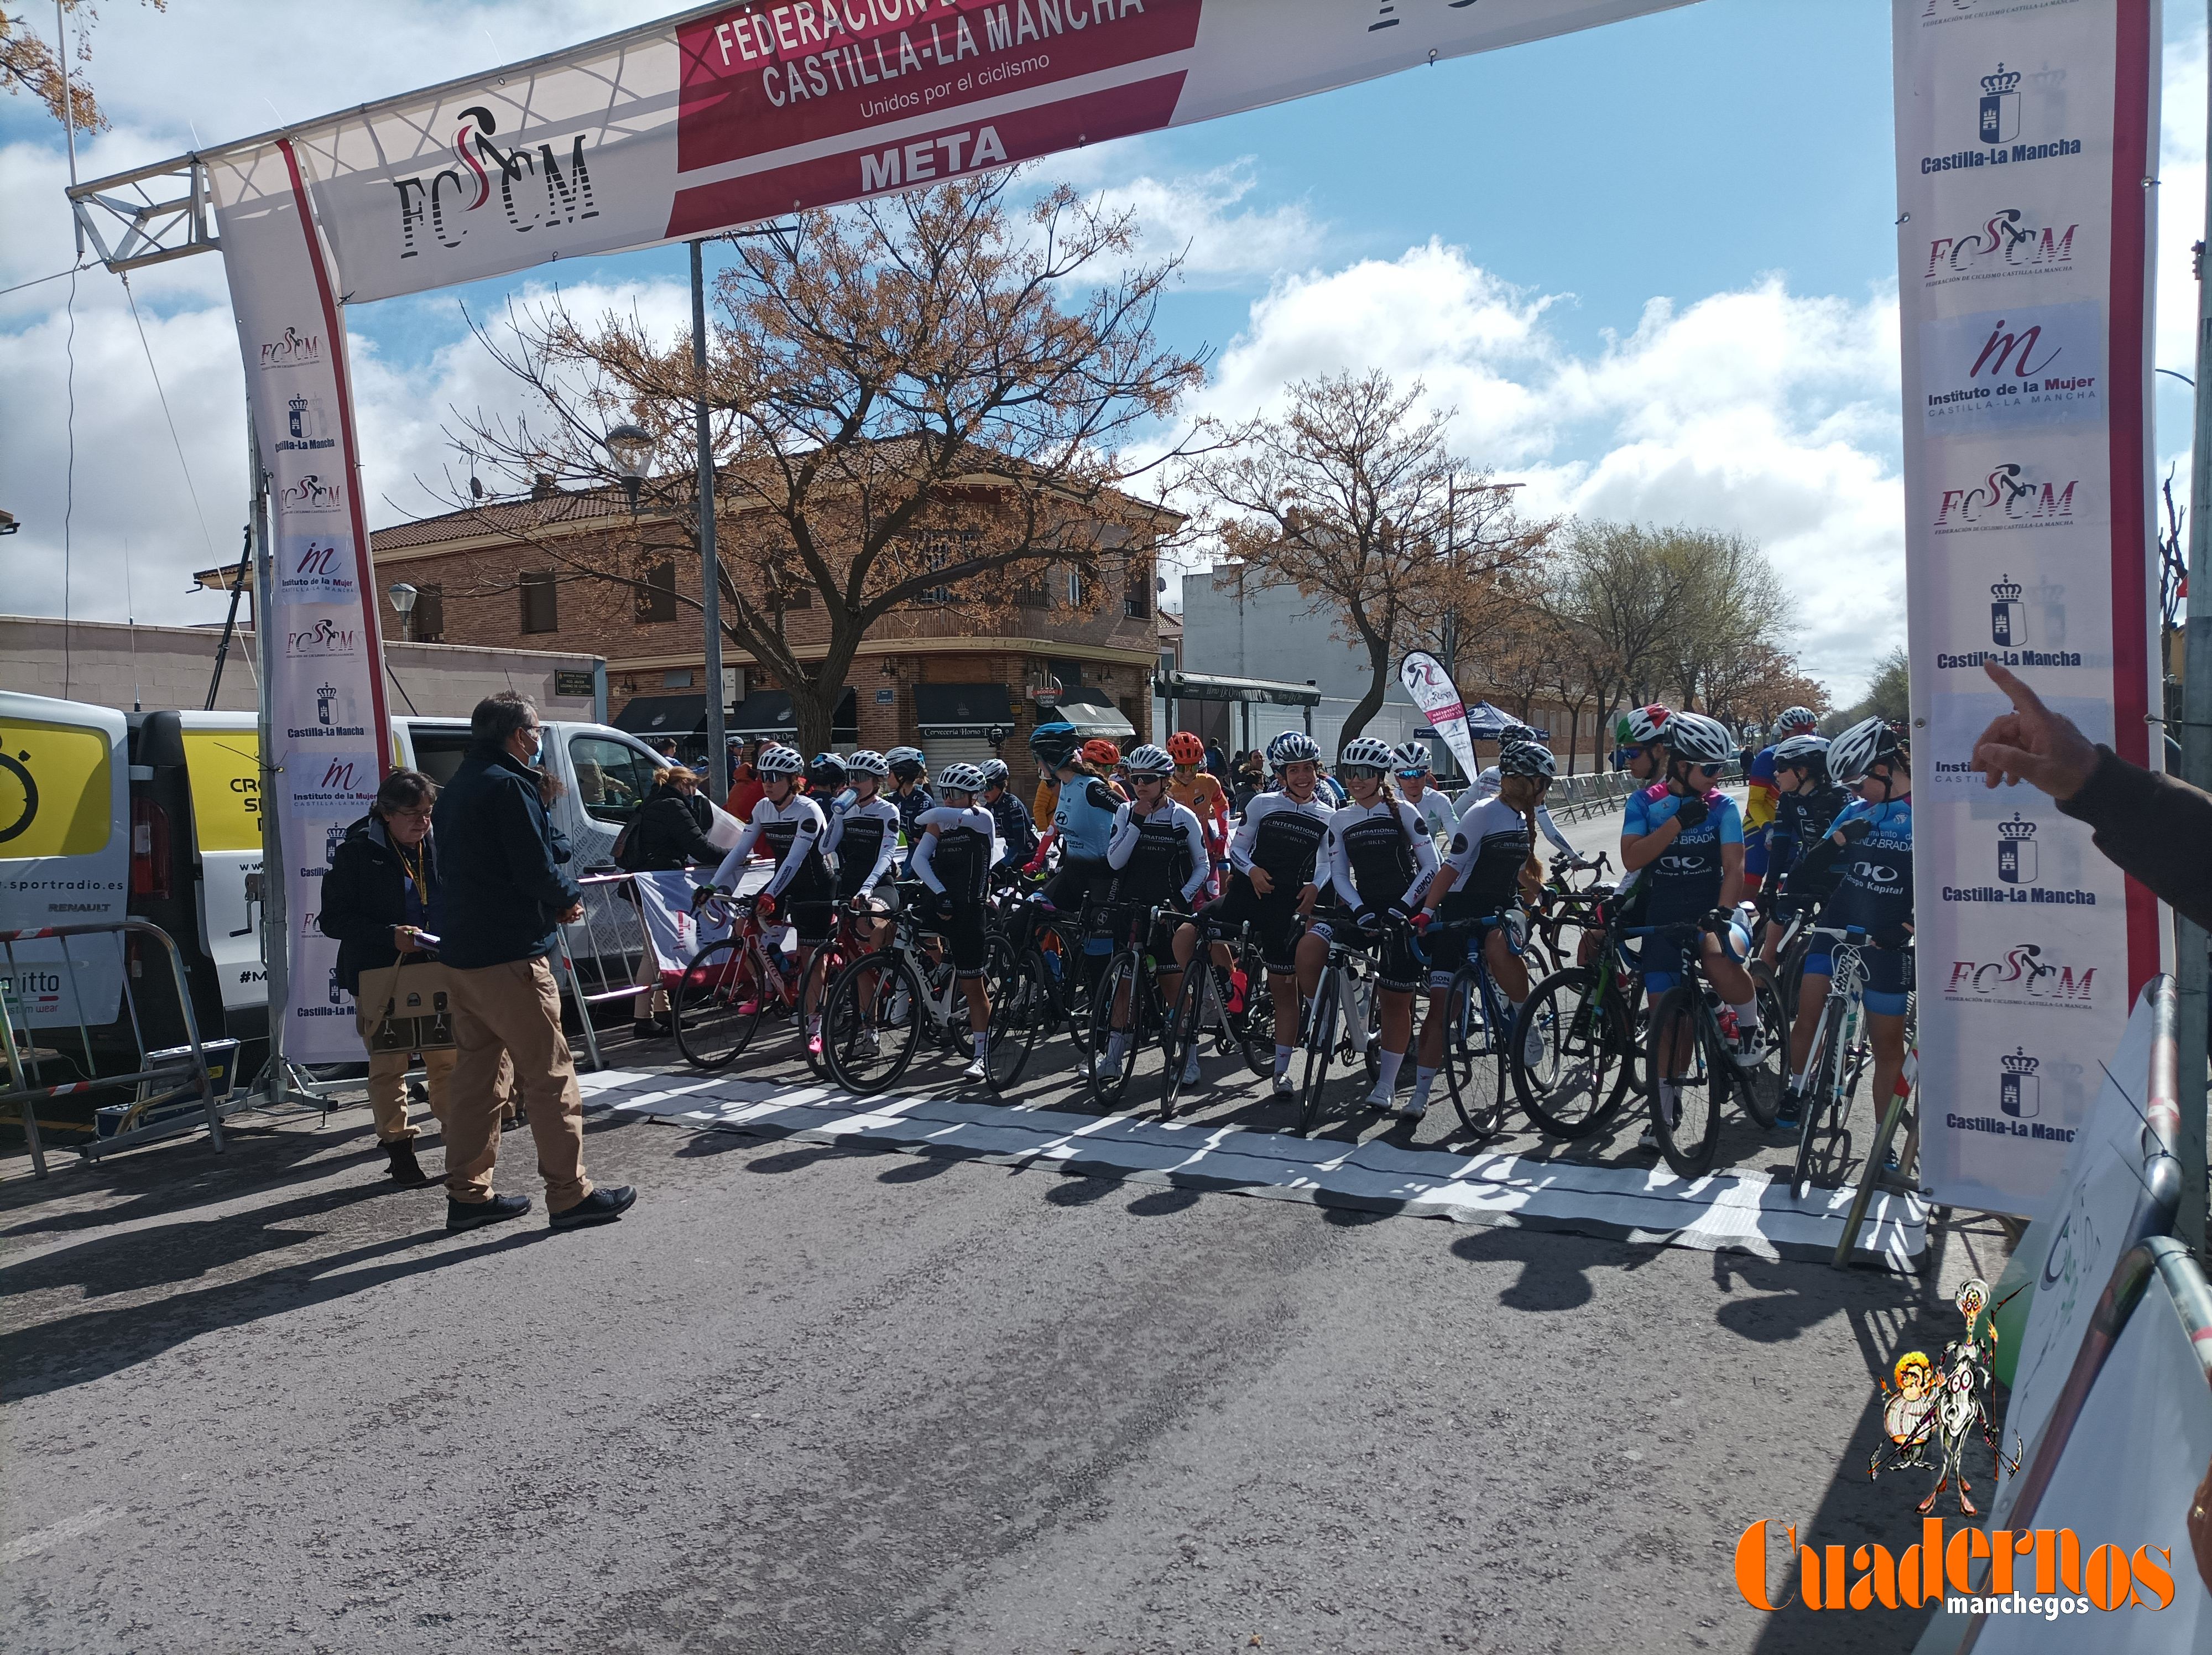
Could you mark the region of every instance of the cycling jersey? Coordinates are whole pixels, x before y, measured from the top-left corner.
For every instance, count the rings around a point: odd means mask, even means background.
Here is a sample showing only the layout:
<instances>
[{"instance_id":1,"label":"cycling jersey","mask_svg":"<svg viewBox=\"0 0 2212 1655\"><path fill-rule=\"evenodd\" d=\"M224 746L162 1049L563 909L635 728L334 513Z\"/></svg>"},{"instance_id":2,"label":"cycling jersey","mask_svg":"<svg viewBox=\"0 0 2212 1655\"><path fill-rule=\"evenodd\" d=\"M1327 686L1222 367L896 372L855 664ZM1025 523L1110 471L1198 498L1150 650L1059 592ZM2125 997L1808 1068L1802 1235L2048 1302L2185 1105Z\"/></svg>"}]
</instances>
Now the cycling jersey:
<instances>
[{"instance_id":1,"label":"cycling jersey","mask_svg":"<svg viewBox=\"0 0 2212 1655\"><path fill-rule=\"evenodd\" d=\"M1857 926L1875 938L1890 934L1912 919L1912 840L1910 798L1878 804L1855 800L1838 815L1829 833L1849 830L1856 822L1869 824L1865 836L1846 844L1836 861L1840 876L1834 893L1822 911L1820 923L1826 927Z\"/></svg>"},{"instance_id":2,"label":"cycling jersey","mask_svg":"<svg viewBox=\"0 0 2212 1655\"><path fill-rule=\"evenodd\" d=\"M1746 849L1745 869L1747 888L1755 891L1771 864L1770 831L1777 815L1779 793L1776 782L1775 746L1771 745L1759 750L1746 768L1747 795L1743 813Z\"/></svg>"},{"instance_id":3,"label":"cycling jersey","mask_svg":"<svg viewBox=\"0 0 2212 1655\"><path fill-rule=\"evenodd\" d=\"M1644 912L1647 923L1671 923L1707 912L1718 904L1723 876L1722 848L1743 843L1741 812L1729 796L1717 791L1706 796L1708 812L1703 823L1681 831L1672 844L1641 870L1649 904ZM1659 782L1632 796L1625 837L1638 837L1656 831L1674 817L1684 800Z\"/></svg>"},{"instance_id":4,"label":"cycling jersey","mask_svg":"<svg viewBox=\"0 0 2212 1655\"><path fill-rule=\"evenodd\" d=\"M1437 787L1425 787L1419 800L1407 800L1407 803L1419 814L1425 828L1436 843L1448 843L1456 827L1459 813L1452 803Z\"/></svg>"},{"instance_id":5,"label":"cycling jersey","mask_svg":"<svg viewBox=\"0 0 2212 1655\"><path fill-rule=\"evenodd\" d=\"M1255 866L1267 873L1275 889L1294 893L1316 879L1316 863L1327 836L1331 811L1317 794L1301 804L1285 791L1256 795L1247 806L1243 819L1229 846L1229 861L1237 873L1248 874Z\"/></svg>"},{"instance_id":6,"label":"cycling jersey","mask_svg":"<svg viewBox=\"0 0 2212 1655\"><path fill-rule=\"evenodd\" d=\"M1498 797L1501 785L1501 772L1498 766L1490 766L1481 772L1474 788L1462 796L1463 807ZM1576 854L1571 844L1557 827L1544 805L1539 802L1534 812L1537 828L1555 849L1571 855Z\"/></svg>"},{"instance_id":7,"label":"cycling jersey","mask_svg":"<svg viewBox=\"0 0 2212 1655\"><path fill-rule=\"evenodd\" d=\"M1115 904L1151 907L1178 896L1187 903L1205 885L1211 869L1199 817L1188 808L1170 799L1152 815L1139 815L1133 800L1119 806L1106 860L1117 873L1110 898Z\"/></svg>"},{"instance_id":8,"label":"cycling jersey","mask_svg":"<svg viewBox=\"0 0 2212 1655\"><path fill-rule=\"evenodd\" d=\"M980 908L987 895L989 873L1000 856L994 821L989 812L975 806L962 808L935 805L917 817L918 831L910 856L911 871L932 891L947 897L957 905Z\"/></svg>"},{"instance_id":9,"label":"cycling jersey","mask_svg":"<svg viewBox=\"0 0 2212 1655\"><path fill-rule=\"evenodd\" d=\"M917 782L909 793L894 793L890 800L897 812L902 829L911 848L918 840L920 833L918 821L922 813L937 806L937 802L925 783Z\"/></svg>"},{"instance_id":10,"label":"cycling jersey","mask_svg":"<svg viewBox=\"0 0 2212 1655\"><path fill-rule=\"evenodd\" d=\"M1037 837L1027 810L1010 790L1002 788L997 799L988 802L988 807L994 818L1003 849L1000 861L1006 863L1025 863L1037 849Z\"/></svg>"},{"instance_id":11,"label":"cycling jersey","mask_svg":"<svg viewBox=\"0 0 2212 1655\"><path fill-rule=\"evenodd\" d=\"M1832 892L1841 870L1808 864L1808 855L1829 831L1850 800L1842 788L1832 783L1814 790L1777 794L1775 818L1770 827L1767 845L1767 873L1776 879L1788 879L1788 895L1794 899L1821 900Z\"/></svg>"},{"instance_id":12,"label":"cycling jersey","mask_svg":"<svg viewBox=\"0 0 2212 1655\"><path fill-rule=\"evenodd\" d=\"M764 796L756 804L750 818L715 872L714 883L733 891L757 844L776 862L775 869L762 894L777 897L787 893L794 902L812 903L826 900L831 895L832 881L823 855L826 827L821 809L814 800L795 791L779 806Z\"/></svg>"},{"instance_id":13,"label":"cycling jersey","mask_svg":"<svg viewBox=\"0 0 2212 1655\"><path fill-rule=\"evenodd\" d=\"M1198 817L1210 855L1218 855L1228 835L1229 801L1218 780L1200 770L1187 783L1178 776L1170 777L1167 788L1171 800L1192 811Z\"/></svg>"},{"instance_id":14,"label":"cycling jersey","mask_svg":"<svg viewBox=\"0 0 2212 1655\"><path fill-rule=\"evenodd\" d=\"M836 891L842 900L872 894L877 885L889 873L896 860L899 821L896 807L879 795L863 802L856 800L833 818L823 843L823 852L836 857Z\"/></svg>"},{"instance_id":15,"label":"cycling jersey","mask_svg":"<svg viewBox=\"0 0 2212 1655\"><path fill-rule=\"evenodd\" d=\"M1533 841L1527 818L1502 800L1494 798L1474 800L1459 818L1443 865L1454 872L1454 884L1440 911L1453 919L1486 917L1503 911L1513 904L1521 876L1531 854Z\"/></svg>"},{"instance_id":16,"label":"cycling jersey","mask_svg":"<svg viewBox=\"0 0 2212 1655\"><path fill-rule=\"evenodd\" d=\"M1385 910L1395 904L1409 912L1421 905L1437 865L1434 848L1413 808L1383 795L1365 807L1352 803L1332 813L1328 826L1328 883L1334 887L1337 901L1355 910Z\"/></svg>"},{"instance_id":17,"label":"cycling jersey","mask_svg":"<svg viewBox=\"0 0 2212 1655\"><path fill-rule=\"evenodd\" d=\"M1053 818L1053 832L1060 843L1063 857L1088 861L1103 861L1114 831L1121 799L1104 782L1080 775L1061 789Z\"/></svg>"}]
</instances>

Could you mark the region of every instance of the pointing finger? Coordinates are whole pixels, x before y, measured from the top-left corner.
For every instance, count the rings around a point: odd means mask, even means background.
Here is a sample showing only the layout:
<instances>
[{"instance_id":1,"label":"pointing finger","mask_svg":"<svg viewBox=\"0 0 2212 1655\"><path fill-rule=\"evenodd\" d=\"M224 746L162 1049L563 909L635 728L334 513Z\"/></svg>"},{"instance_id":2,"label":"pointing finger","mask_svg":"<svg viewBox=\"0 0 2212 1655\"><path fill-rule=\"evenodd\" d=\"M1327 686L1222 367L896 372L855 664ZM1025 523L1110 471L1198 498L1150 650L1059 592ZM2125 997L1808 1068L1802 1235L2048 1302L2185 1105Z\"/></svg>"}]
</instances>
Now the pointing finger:
<instances>
[{"instance_id":1,"label":"pointing finger","mask_svg":"<svg viewBox=\"0 0 2212 1655\"><path fill-rule=\"evenodd\" d=\"M2008 669L1993 660L1984 662L1984 671L1990 679L2008 696L2019 713L2047 714L2047 709L2034 691Z\"/></svg>"}]
</instances>

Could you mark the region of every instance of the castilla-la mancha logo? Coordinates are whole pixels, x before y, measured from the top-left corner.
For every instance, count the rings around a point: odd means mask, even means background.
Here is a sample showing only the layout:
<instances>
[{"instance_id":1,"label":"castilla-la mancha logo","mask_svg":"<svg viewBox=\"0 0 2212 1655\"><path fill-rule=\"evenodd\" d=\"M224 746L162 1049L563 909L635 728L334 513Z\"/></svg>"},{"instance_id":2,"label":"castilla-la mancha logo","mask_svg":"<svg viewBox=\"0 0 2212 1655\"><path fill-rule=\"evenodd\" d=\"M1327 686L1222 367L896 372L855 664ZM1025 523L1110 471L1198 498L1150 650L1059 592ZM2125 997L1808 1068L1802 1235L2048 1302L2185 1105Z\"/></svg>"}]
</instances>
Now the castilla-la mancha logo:
<instances>
[{"instance_id":1,"label":"castilla-la mancha logo","mask_svg":"<svg viewBox=\"0 0 2212 1655\"><path fill-rule=\"evenodd\" d=\"M498 123L490 109L477 104L461 110L449 145L454 163L434 173L392 179L399 200L401 259L412 259L433 246L458 250L469 233L487 227L507 233L525 234L598 217L584 134L574 134L564 163L551 143L502 150L493 140ZM477 216L497 198L499 211Z\"/></svg>"}]
</instances>

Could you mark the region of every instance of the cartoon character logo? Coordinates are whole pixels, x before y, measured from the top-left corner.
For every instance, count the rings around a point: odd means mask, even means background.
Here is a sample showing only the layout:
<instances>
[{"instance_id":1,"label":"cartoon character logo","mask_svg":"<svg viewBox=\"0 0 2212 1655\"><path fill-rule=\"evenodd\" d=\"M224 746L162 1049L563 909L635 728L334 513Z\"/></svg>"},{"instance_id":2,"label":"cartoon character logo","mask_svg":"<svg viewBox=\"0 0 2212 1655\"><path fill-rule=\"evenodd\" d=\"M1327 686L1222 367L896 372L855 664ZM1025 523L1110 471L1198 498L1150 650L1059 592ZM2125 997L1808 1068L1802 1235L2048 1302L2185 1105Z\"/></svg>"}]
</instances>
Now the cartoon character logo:
<instances>
[{"instance_id":1,"label":"cartoon character logo","mask_svg":"<svg viewBox=\"0 0 2212 1655\"><path fill-rule=\"evenodd\" d=\"M1996 1334L1987 1282L1974 1277L1961 1284L1954 1301L1966 1322L1965 1336L1945 1344L1941 1364L1931 1363L1923 1351L1908 1351L1899 1358L1893 1371L1896 1389L1882 1382L1883 1420L1890 1444L1869 1457L1870 1481L1883 1469L1936 1469L1938 1479L1917 1509L1923 1517L1932 1512L1938 1496L1954 1481L1961 1513L1978 1516L1964 1469L1965 1455L1977 1430L1992 1451L1999 1476L2019 1471L2022 1448L2016 1433L2014 1453L2008 1458L2003 1454L1988 1406Z\"/></svg>"}]
</instances>

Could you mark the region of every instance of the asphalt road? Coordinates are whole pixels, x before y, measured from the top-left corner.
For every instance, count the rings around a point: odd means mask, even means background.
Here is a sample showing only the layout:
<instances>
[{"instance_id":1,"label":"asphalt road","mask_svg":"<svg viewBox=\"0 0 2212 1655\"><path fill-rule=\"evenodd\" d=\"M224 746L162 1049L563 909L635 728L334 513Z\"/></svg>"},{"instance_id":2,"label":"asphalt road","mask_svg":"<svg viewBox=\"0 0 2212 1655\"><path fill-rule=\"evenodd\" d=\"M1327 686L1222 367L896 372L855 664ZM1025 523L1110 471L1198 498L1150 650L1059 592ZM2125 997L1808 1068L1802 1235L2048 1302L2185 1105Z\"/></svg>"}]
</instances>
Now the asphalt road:
<instances>
[{"instance_id":1,"label":"asphalt road","mask_svg":"<svg viewBox=\"0 0 2212 1655\"><path fill-rule=\"evenodd\" d=\"M1919 1482L1864 1476L1879 1431L1873 1380L1900 1348L1948 1337L1957 1317L1931 1292L1997 1264L1994 1234L1949 1233L1931 1280L1443 1223L594 1118L587 1153L596 1178L638 1185L640 1204L616 1227L554 1238L542 1221L447 1239L440 1191L390 1192L362 1110L234 1130L228 1153L177 1142L35 1185L12 1163L0 1188L0 1643L11 1651L453 1650L841 1652L1894 1650L1911 1646L1918 1615L1753 1611L1732 1583L1737 1536L1765 1517L1816 1544L1917 1540ZM508 1136L502 1188L532 1189L527 1137Z\"/></svg>"}]
</instances>

